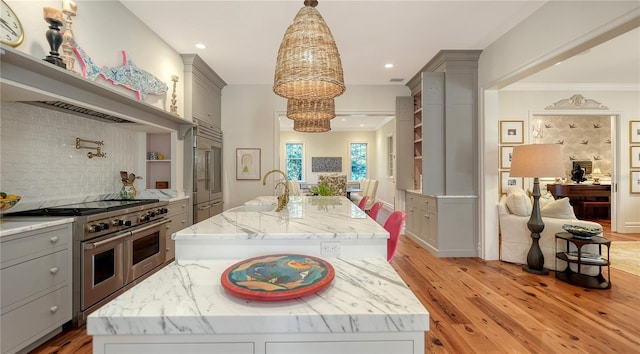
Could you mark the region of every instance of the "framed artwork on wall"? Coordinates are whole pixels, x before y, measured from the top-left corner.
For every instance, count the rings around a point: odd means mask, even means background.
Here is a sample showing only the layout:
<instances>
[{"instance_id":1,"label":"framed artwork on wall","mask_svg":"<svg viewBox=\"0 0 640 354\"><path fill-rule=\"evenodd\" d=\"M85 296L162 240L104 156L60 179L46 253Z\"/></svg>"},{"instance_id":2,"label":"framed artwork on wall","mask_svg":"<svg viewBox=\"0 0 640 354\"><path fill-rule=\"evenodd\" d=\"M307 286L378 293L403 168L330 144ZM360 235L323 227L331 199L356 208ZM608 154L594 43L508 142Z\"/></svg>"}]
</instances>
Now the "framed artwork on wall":
<instances>
[{"instance_id":1,"label":"framed artwork on wall","mask_svg":"<svg viewBox=\"0 0 640 354\"><path fill-rule=\"evenodd\" d=\"M640 194L640 171L630 171L630 193L633 194Z\"/></svg>"},{"instance_id":2,"label":"framed artwork on wall","mask_svg":"<svg viewBox=\"0 0 640 354\"><path fill-rule=\"evenodd\" d=\"M640 121L630 121L630 143L633 144L640 144Z\"/></svg>"},{"instance_id":3,"label":"framed artwork on wall","mask_svg":"<svg viewBox=\"0 0 640 354\"><path fill-rule=\"evenodd\" d=\"M630 168L632 169L636 169L640 168L640 146L630 146Z\"/></svg>"},{"instance_id":4,"label":"framed artwork on wall","mask_svg":"<svg viewBox=\"0 0 640 354\"><path fill-rule=\"evenodd\" d=\"M511 162L513 151L513 146L500 146L500 161L499 168L502 169L509 169L511 166Z\"/></svg>"},{"instance_id":5,"label":"framed artwork on wall","mask_svg":"<svg viewBox=\"0 0 640 354\"><path fill-rule=\"evenodd\" d=\"M524 143L524 136L523 131L524 125L524 121L499 121L500 140L500 144L520 144Z\"/></svg>"},{"instance_id":6,"label":"framed artwork on wall","mask_svg":"<svg viewBox=\"0 0 640 354\"><path fill-rule=\"evenodd\" d=\"M523 185L524 177L510 177L510 171L500 171L500 194L504 194L508 192L509 189L515 187L523 189Z\"/></svg>"},{"instance_id":7,"label":"framed artwork on wall","mask_svg":"<svg viewBox=\"0 0 640 354\"><path fill-rule=\"evenodd\" d=\"M261 148L236 148L236 180L260 180L261 176Z\"/></svg>"}]
</instances>

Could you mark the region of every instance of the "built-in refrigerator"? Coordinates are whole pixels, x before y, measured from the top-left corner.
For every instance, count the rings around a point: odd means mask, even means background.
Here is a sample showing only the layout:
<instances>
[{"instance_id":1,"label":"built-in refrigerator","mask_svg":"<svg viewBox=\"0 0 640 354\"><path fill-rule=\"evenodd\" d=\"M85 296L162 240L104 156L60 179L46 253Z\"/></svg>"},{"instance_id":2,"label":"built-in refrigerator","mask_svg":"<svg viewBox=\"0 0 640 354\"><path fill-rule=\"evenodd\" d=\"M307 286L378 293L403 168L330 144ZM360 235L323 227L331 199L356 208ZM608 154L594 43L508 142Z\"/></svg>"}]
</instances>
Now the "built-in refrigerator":
<instances>
[{"instance_id":1,"label":"built-in refrigerator","mask_svg":"<svg viewBox=\"0 0 640 354\"><path fill-rule=\"evenodd\" d=\"M202 120L196 120L196 124L191 135L192 149L192 154L191 158L192 166L185 166L185 170L190 172L192 178L185 178L185 181L189 181L192 185L193 217L193 222L197 223L222 212L223 208L222 177L222 155L222 131L218 128Z\"/></svg>"}]
</instances>

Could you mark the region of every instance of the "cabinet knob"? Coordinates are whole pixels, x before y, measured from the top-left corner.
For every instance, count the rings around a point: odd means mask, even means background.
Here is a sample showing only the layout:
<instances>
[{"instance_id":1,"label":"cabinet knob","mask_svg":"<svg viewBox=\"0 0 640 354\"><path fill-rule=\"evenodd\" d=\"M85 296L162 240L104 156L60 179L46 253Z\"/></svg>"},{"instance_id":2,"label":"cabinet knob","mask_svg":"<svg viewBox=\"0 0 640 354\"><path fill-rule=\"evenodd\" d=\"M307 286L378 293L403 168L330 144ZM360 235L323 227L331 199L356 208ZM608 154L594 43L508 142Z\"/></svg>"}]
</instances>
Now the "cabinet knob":
<instances>
[{"instance_id":1,"label":"cabinet knob","mask_svg":"<svg viewBox=\"0 0 640 354\"><path fill-rule=\"evenodd\" d=\"M57 242L59 238L56 236L54 236L50 238L50 242L52 243L56 243Z\"/></svg>"},{"instance_id":2,"label":"cabinet knob","mask_svg":"<svg viewBox=\"0 0 640 354\"><path fill-rule=\"evenodd\" d=\"M59 270L59 268L58 267L54 267L50 269L50 273L53 275L57 273Z\"/></svg>"},{"instance_id":3,"label":"cabinet knob","mask_svg":"<svg viewBox=\"0 0 640 354\"><path fill-rule=\"evenodd\" d=\"M430 217L431 216L427 214L423 216L426 218L429 219Z\"/></svg>"},{"instance_id":4,"label":"cabinet knob","mask_svg":"<svg viewBox=\"0 0 640 354\"><path fill-rule=\"evenodd\" d=\"M184 219L180 222L183 224L187 223L186 222L186 220Z\"/></svg>"},{"instance_id":5,"label":"cabinet knob","mask_svg":"<svg viewBox=\"0 0 640 354\"><path fill-rule=\"evenodd\" d=\"M55 305L50 308L50 312L53 313L57 312L58 308L59 307Z\"/></svg>"},{"instance_id":6,"label":"cabinet knob","mask_svg":"<svg viewBox=\"0 0 640 354\"><path fill-rule=\"evenodd\" d=\"M170 229L170 226L166 225L168 226L165 226L165 229L168 230Z\"/></svg>"}]
</instances>

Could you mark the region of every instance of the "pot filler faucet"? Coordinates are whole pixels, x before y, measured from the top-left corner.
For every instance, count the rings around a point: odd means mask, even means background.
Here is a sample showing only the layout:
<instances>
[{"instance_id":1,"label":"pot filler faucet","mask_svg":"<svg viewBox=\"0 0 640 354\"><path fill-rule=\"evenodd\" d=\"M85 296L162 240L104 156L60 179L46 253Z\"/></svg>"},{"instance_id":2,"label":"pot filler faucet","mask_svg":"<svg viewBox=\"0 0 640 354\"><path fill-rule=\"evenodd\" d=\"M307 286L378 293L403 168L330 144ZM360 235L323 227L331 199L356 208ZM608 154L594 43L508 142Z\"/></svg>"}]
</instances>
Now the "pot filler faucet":
<instances>
[{"instance_id":1,"label":"pot filler faucet","mask_svg":"<svg viewBox=\"0 0 640 354\"><path fill-rule=\"evenodd\" d=\"M285 173L280 170L275 169L266 173L263 179L263 185L266 185L266 180L268 176L272 173L276 172L282 174L284 178L285 182L278 182L275 187L277 194L277 189L278 185L283 184L284 186L284 194L280 195L277 195L278 205L276 212L281 211L287 204L289 200L289 189L287 183L288 179Z\"/></svg>"}]
</instances>

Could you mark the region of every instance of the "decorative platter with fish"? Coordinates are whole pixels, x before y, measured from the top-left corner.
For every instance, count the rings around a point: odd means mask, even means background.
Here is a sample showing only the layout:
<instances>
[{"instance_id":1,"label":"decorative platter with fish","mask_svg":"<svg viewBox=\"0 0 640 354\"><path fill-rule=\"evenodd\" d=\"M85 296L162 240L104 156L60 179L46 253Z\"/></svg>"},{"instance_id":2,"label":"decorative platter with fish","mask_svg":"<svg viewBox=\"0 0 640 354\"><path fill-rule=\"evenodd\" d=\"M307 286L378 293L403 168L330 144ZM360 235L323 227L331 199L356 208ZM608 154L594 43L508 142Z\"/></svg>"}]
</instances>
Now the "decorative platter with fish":
<instances>
[{"instance_id":1,"label":"decorative platter with fish","mask_svg":"<svg viewBox=\"0 0 640 354\"><path fill-rule=\"evenodd\" d=\"M221 284L228 292L236 296L247 299L272 301L293 299L314 293L324 288L331 283L335 275L334 269L328 262L312 256L293 254L276 254L250 258L234 264L225 270L221 277Z\"/></svg>"}]
</instances>

